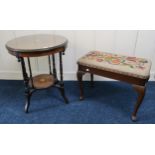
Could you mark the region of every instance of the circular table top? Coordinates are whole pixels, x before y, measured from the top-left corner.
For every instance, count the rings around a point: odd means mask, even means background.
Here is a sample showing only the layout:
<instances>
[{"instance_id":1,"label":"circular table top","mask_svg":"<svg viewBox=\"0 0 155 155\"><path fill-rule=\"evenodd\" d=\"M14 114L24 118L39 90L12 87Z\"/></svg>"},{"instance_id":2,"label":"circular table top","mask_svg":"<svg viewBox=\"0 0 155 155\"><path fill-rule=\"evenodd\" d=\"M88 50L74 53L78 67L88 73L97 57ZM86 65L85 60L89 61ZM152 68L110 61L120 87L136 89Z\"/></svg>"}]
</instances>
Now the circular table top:
<instances>
[{"instance_id":1,"label":"circular table top","mask_svg":"<svg viewBox=\"0 0 155 155\"><path fill-rule=\"evenodd\" d=\"M26 52L33 52L46 51L61 47L66 46L68 42L66 38L62 36L57 35L43 34L36 34L38 35L33 35L25 36L17 38L14 39L9 41L6 43L6 47L9 51L14 52L21 52L19 53Z\"/></svg>"}]
</instances>

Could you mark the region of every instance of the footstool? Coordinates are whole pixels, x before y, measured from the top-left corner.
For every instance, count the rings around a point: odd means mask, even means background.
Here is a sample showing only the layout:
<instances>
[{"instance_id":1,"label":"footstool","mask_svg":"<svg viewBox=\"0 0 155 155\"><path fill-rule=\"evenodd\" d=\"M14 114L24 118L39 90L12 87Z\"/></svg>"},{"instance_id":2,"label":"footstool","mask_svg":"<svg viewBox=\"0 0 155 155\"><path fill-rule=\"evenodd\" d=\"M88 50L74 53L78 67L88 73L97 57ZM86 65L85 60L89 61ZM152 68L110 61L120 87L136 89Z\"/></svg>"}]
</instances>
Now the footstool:
<instances>
[{"instance_id":1,"label":"footstool","mask_svg":"<svg viewBox=\"0 0 155 155\"><path fill-rule=\"evenodd\" d=\"M84 98L84 94L83 87L82 78L85 73L90 73L91 77L91 84L93 85L94 74L97 75L102 76L113 79L126 82L132 84L134 89L137 91L138 95L138 99L135 105L134 110L131 117L134 122L137 119L136 116L139 108L142 102L145 95L146 87L146 83L148 82L150 75L151 61L143 58L133 57L104 52L98 51L92 51L87 54L78 60L78 65L77 78L79 82L80 92L80 99L83 100Z\"/></svg>"}]
</instances>

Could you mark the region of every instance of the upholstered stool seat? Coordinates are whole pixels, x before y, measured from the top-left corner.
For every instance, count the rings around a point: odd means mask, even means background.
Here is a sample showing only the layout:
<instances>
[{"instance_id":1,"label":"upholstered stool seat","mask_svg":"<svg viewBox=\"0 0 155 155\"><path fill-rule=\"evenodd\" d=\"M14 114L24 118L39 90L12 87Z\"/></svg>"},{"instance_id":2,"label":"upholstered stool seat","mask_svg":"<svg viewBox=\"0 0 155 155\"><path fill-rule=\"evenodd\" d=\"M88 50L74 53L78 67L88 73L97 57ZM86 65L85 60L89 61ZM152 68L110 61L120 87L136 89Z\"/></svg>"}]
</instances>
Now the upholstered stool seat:
<instances>
[{"instance_id":1,"label":"upholstered stool seat","mask_svg":"<svg viewBox=\"0 0 155 155\"><path fill-rule=\"evenodd\" d=\"M109 53L97 51L92 51L87 54L78 60L78 68L77 77L79 82L80 90L80 100L84 99L83 86L82 82L82 78L85 73L90 73L91 77L91 83L93 86L93 76L94 74L121 81L127 82L133 85L134 89L138 92L138 99L136 104L135 105L134 110L132 114L132 120L136 120L136 115L145 95L146 85L148 81L150 76L151 62L150 60L143 58L121 55L113 53Z\"/></svg>"},{"instance_id":2,"label":"upholstered stool seat","mask_svg":"<svg viewBox=\"0 0 155 155\"><path fill-rule=\"evenodd\" d=\"M144 79L147 79L150 75L151 61L143 58L132 57L115 54L103 52L98 51L94 51L87 54L78 60L78 63L82 65L103 70L119 73L125 75L131 76Z\"/></svg>"}]
</instances>

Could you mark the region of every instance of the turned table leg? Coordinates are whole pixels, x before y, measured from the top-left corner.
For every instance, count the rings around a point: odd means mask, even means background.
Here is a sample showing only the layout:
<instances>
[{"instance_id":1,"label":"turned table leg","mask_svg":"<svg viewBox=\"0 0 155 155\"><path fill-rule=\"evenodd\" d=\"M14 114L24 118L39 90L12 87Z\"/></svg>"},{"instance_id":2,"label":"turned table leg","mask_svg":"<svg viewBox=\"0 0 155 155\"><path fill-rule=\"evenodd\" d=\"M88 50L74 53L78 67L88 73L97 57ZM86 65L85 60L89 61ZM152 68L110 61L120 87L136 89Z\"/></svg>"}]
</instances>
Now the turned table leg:
<instances>
[{"instance_id":1,"label":"turned table leg","mask_svg":"<svg viewBox=\"0 0 155 155\"><path fill-rule=\"evenodd\" d=\"M59 62L60 68L60 85L59 89L61 94L64 99L65 103L68 104L69 102L65 94L64 84L63 77L63 67L62 56L63 52L60 52L59 55L60 62L59 60L60 64ZM55 71L56 73L56 68Z\"/></svg>"},{"instance_id":2,"label":"turned table leg","mask_svg":"<svg viewBox=\"0 0 155 155\"><path fill-rule=\"evenodd\" d=\"M29 92L25 94L26 98L25 109L25 113L28 113L29 108L30 104L31 95L33 95Z\"/></svg>"},{"instance_id":3,"label":"turned table leg","mask_svg":"<svg viewBox=\"0 0 155 155\"><path fill-rule=\"evenodd\" d=\"M62 85L61 83L59 88L61 95L63 98L66 104L70 103L69 102L65 94L64 86L63 82Z\"/></svg>"},{"instance_id":4,"label":"turned table leg","mask_svg":"<svg viewBox=\"0 0 155 155\"><path fill-rule=\"evenodd\" d=\"M133 88L137 91L138 95L137 103L135 105L134 110L132 114L132 121L136 121L137 120L137 116L136 116L140 106L142 102L145 95L146 87L145 86L133 85Z\"/></svg>"},{"instance_id":5,"label":"turned table leg","mask_svg":"<svg viewBox=\"0 0 155 155\"><path fill-rule=\"evenodd\" d=\"M28 111L30 104L31 93L29 87L29 83L28 85L29 81L29 80L26 70L24 58L20 57L22 58L19 58L19 60L21 63L23 76L25 87L25 95L26 99L25 108L25 112L28 113Z\"/></svg>"}]
</instances>

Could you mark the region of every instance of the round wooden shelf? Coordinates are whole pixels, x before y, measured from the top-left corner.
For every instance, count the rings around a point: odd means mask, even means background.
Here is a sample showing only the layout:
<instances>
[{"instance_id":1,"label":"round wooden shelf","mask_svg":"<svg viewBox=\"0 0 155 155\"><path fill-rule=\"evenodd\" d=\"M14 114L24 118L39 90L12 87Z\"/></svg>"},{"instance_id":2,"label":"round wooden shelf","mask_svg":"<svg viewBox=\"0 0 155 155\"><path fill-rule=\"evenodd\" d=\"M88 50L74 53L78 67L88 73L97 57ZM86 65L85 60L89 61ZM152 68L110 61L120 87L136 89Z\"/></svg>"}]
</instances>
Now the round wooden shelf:
<instances>
[{"instance_id":1,"label":"round wooden shelf","mask_svg":"<svg viewBox=\"0 0 155 155\"><path fill-rule=\"evenodd\" d=\"M42 75L38 75L34 77L33 78L33 86L32 86L32 82L30 79L29 84L30 88L31 87L35 86L33 87L36 89L44 89L49 87L53 85L54 85L55 81L55 79L53 75L45 74L40 74Z\"/></svg>"}]
</instances>

